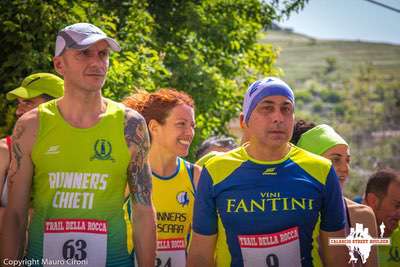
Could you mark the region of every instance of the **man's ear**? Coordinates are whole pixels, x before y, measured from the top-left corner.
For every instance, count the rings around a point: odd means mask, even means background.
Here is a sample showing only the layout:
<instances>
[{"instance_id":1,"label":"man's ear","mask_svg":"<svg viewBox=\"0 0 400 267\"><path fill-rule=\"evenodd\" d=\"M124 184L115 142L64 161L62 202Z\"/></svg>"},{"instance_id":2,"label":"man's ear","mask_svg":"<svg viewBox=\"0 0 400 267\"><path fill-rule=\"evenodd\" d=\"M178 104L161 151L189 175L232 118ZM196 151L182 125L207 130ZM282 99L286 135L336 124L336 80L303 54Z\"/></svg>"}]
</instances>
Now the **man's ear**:
<instances>
[{"instance_id":1,"label":"man's ear","mask_svg":"<svg viewBox=\"0 0 400 267\"><path fill-rule=\"evenodd\" d=\"M244 115L242 111L239 116L239 121L241 130L242 129L244 129L246 125L245 126Z\"/></svg>"},{"instance_id":2,"label":"man's ear","mask_svg":"<svg viewBox=\"0 0 400 267\"><path fill-rule=\"evenodd\" d=\"M58 56L53 58L53 64L54 68L58 74L61 74L59 75L64 76L64 66L63 61L61 57L62 56Z\"/></svg>"},{"instance_id":3,"label":"man's ear","mask_svg":"<svg viewBox=\"0 0 400 267\"><path fill-rule=\"evenodd\" d=\"M370 193L366 194L364 201L366 205L370 206L373 210L377 209L379 203L379 199L375 193Z\"/></svg>"}]
</instances>

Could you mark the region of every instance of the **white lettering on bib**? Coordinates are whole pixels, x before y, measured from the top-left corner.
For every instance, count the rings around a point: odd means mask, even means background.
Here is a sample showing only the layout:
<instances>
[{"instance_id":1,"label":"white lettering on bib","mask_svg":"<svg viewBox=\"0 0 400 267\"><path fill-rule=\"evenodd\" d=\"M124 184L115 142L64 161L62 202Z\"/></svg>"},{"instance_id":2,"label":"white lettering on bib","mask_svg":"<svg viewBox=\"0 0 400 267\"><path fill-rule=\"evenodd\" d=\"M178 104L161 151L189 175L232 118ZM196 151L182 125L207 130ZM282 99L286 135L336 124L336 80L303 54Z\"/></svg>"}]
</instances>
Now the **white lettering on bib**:
<instances>
[{"instance_id":1,"label":"white lettering on bib","mask_svg":"<svg viewBox=\"0 0 400 267\"><path fill-rule=\"evenodd\" d=\"M43 252L43 262L44 266L60 266L60 263L65 263L65 265L71 266L101 267L106 265L107 245L107 222L102 220L80 219L50 219L45 222L44 229Z\"/></svg>"},{"instance_id":2,"label":"white lettering on bib","mask_svg":"<svg viewBox=\"0 0 400 267\"><path fill-rule=\"evenodd\" d=\"M283 231L271 234L249 235L239 235L238 237L243 259L243 265L246 267L256 267L260 266L267 267L279 267L284 266L301 267L301 260L298 227L294 227Z\"/></svg>"}]
</instances>

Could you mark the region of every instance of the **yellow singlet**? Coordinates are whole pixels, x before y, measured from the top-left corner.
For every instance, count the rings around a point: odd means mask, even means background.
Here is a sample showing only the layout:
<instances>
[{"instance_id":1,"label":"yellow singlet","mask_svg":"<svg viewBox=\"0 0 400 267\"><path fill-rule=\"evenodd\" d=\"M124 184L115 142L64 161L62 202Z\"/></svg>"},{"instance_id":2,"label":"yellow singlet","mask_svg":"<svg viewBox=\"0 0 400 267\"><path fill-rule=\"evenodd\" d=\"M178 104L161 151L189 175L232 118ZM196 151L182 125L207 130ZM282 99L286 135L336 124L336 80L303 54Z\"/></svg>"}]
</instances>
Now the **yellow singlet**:
<instances>
[{"instance_id":1,"label":"yellow singlet","mask_svg":"<svg viewBox=\"0 0 400 267\"><path fill-rule=\"evenodd\" d=\"M193 182L193 167L194 165L178 157L177 161L178 165L174 174L167 177L163 177L153 173L152 179L153 187L153 203L155 207L157 215L157 256L155 266L185 267L186 263L186 250L190 234L191 228L195 189ZM126 214L130 212L130 201L128 200L124 207ZM129 244L129 248L133 248L133 244ZM128 234L133 230L128 228ZM125 218L129 219L130 216Z\"/></svg>"}]
</instances>

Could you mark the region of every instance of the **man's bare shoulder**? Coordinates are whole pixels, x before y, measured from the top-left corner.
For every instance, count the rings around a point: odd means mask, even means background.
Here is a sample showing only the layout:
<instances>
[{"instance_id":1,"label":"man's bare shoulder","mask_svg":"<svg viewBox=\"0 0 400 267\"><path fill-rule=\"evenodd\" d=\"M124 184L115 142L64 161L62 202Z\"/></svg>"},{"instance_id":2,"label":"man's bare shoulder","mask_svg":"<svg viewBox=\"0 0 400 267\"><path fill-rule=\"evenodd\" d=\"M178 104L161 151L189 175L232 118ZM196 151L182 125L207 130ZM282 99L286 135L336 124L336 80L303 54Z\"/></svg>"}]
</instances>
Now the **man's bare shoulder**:
<instances>
[{"instance_id":1,"label":"man's bare shoulder","mask_svg":"<svg viewBox=\"0 0 400 267\"><path fill-rule=\"evenodd\" d=\"M39 118L39 113L37 108L35 108L23 114L17 121L17 123L20 122L27 126L28 127L33 127L38 126Z\"/></svg>"},{"instance_id":2,"label":"man's bare shoulder","mask_svg":"<svg viewBox=\"0 0 400 267\"><path fill-rule=\"evenodd\" d=\"M355 202L351 200L346 198L346 203L351 217L350 219L352 223L361 223L366 227L371 228L370 232L374 234L377 231L373 231L374 227L376 230L376 222L375 215L372 209L368 206L361 204Z\"/></svg>"},{"instance_id":3,"label":"man's bare shoulder","mask_svg":"<svg viewBox=\"0 0 400 267\"><path fill-rule=\"evenodd\" d=\"M125 120L124 133L126 141L128 145L128 147L135 146L133 147L139 146L143 146L143 141L146 141L148 139L147 126L146 122L142 115L138 112L135 110L126 107L125 110Z\"/></svg>"},{"instance_id":4,"label":"man's bare shoulder","mask_svg":"<svg viewBox=\"0 0 400 267\"><path fill-rule=\"evenodd\" d=\"M33 110L27 112L17 120L17 121L14 128L12 137L13 143L18 141L23 140L25 144L33 144L36 138L37 131L39 126L39 114L37 109L33 109Z\"/></svg>"},{"instance_id":5,"label":"man's bare shoulder","mask_svg":"<svg viewBox=\"0 0 400 267\"><path fill-rule=\"evenodd\" d=\"M10 150L7 144L7 142L5 138L1 139L0 140L0 183L3 183L3 179L7 172L8 167L10 162ZM3 185L0 185L0 189L1 187ZM1 196L1 191L0 194Z\"/></svg>"},{"instance_id":6,"label":"man's bare shoulder","mask_svg":"<svg viewBox=\"0 0 400 267\"><path fill-rule=\"evenodd\" d=\"M143 121L144 119L142 115L137 111L128 107L125 107L125 121L130 120L141 120Z\"/></svg>"},{"instance_id":7,"label":"man's bare shoulder","mask_svg":"<svg viewBox=\"0 0 400 267\"><path fill-rule=\"evenodd\" d=\"M3 139L0 139L0 161L3 162L9 162L10 158L10 153L9 148L7 144L7 142L5 138L1 138Z\"/></svg>"},{"instance_id":8,"label":"man's bare shoulder","mask_svg":"<svg viewBox=\"0 0 400 267\"><path fill-rule=\"evenodd\" d=\"M367 215L374 215L372 208L366 205L357 203L351 200L346 198L346 202L349 209L351 211L358 214Z\"/></svg>"},{"instance_id":9,"label":"man's bare shoulder","mask_svg":"<svg viewBox=\"0 0 400 267\"><path fill-rule=\"evenodd\" d=\"M4 151L8 151L8 148L6 138L2 138L1 140L0 138L0 153L2 153Z\"/></svg>"}]
</instances>

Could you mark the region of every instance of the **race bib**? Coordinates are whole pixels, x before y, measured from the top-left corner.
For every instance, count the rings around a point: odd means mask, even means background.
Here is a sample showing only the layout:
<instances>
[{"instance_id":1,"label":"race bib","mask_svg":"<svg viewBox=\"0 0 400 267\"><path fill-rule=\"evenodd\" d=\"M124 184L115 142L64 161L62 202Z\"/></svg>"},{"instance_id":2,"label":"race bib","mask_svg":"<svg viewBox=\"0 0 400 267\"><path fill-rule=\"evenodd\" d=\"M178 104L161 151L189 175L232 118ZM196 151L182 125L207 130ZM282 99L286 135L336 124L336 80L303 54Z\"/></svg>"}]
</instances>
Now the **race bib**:
<instances>
[{"instance_id":1,"label":"race bib","mask_svg":"<svg viewBox=\"0 0 400 267\"><path fill-rule=\"evenodd\" d=\"M107 244L107 222L102 220L74 219L53 219L45 221L44 229L43 252L43 266L66 266L73 267L77 266L94 267L106 266Z\"/></svg>"},{"instance_id":2,"label":"race bib","mask_svg":"<svg viewBox=\"0 0 400 267\"><path fill-rule=\"evenodd\" d=\"M245 267L280 267L284 266L301 267L301 260L298 227L294 227L280 232L270 234L252 235L239 235L238 237L243 259L243 263Z\"/></svg>"},{"instance_id":3,"label":"race bib","mask_svg":"<svg viewBox=\"0 0 400 267\"><path fill-rule=\"evenodd\" d=\"M169 239L157 240L157 251L156 258L155 267L185 267L186 263L185 244L183 237L176 239Z\"/></svg>"}]
</instances>

